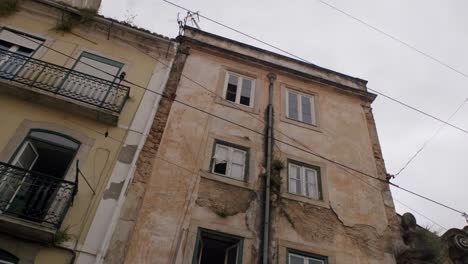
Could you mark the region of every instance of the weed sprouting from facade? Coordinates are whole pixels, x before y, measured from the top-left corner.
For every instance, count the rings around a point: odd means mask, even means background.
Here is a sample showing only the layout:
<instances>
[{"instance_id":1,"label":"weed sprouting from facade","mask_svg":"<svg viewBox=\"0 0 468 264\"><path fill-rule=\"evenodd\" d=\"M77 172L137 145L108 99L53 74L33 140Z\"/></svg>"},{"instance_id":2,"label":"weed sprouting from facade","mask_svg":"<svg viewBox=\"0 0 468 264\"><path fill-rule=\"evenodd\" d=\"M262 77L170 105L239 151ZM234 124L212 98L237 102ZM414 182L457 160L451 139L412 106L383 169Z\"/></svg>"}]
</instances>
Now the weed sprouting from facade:
<instances>
[{"instance_id":1,"label":"weed sprouting from facade","mask_svg":"<svg viewBox=\"0 0 468 264\"><path fill-rule=\"evenodd\" d=\"M79 10L79 14L69 13L63 13L60 20L55 28L55 30L65 32L71 32L73 28L79 25L85 24L91 21L96 14L97 14L97 10L84 8Z\"/></svg>"}]
</instances>

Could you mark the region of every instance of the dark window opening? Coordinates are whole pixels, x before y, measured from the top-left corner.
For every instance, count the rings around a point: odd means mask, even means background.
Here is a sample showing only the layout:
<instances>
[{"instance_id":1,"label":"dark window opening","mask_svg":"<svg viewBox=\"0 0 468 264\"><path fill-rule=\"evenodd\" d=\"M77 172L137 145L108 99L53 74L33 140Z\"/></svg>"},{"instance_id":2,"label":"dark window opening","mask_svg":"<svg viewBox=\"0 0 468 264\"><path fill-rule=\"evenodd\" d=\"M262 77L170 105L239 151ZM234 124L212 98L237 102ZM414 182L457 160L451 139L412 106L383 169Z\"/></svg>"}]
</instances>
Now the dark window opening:
<instances>
[{"instance_id":1,"label":"dark window opening","mask_svg":"<svg viewBox=\"0 0 468 264\"><path fill-rule=\"evenodd\" d=\"M229 83L227 89L226 96L226 100L228 100L234 102L235 102L236 98L237 90L237 85Z\"/></svg>"},{"instance_id":2,"label":"dark window opening","mask_svg":"<svg viewBox=\"0 0 468 264\"><path fill-rule=\"evenodd\" d=\"M19 258L12 254L4 250L0 249L0 263L13 264L17 264L19 262Z\"/></svg>"},{"instance_id":3,"label":"dark window opening","mask_svg":"<svg viewBox=\"0 0 468 264\"><path fill-rule=\"evenodd\" d=\"M197 240L198 247L195 252L196 252L193 263L196 264L241 264L242 246L242 241L240 238L208 231L202 231L199 233L198 242Z\"/></svg>"},{"instance_id":4,"label":"dark window opening","mask_svg":"<svg viewBox=\"0 0 468 264\"><path fill-rule=\"evenodd\" d=\"M23 142L12 159L11 164L30 172L13 176L6 173L0 180L0 194L1 210L19 217L33 221L41 221L47 213L48 209L56 197L58 189L60 186L60 180L64 179L79 148L79 143L67 137L41 130L32 130Z\"/></svg>"},{"instance_id":5,"label":"dark window opening","mask_svg":"<svg viewBox=\"0 0 468 264\"><path fill-rule=\"evenodd\" d=\"M214 167L214 172L224 175L226 175L227 171L226 173L227 167L227 162L223 161L225 162L215 164Z\"/></svg>"}]
</instances>

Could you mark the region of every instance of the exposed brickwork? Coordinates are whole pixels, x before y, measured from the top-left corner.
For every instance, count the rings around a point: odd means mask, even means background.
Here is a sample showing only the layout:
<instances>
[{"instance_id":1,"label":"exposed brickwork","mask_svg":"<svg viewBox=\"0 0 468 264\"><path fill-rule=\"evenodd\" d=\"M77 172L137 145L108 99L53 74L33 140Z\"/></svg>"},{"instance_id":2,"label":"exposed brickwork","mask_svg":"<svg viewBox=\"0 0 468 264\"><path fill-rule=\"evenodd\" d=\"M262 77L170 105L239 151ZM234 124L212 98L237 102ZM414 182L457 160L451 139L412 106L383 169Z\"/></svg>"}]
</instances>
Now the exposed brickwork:
<instances>
[{"instance_id":1,"label":"exposed brickwork","mask_svg":"<svg viewBox=\"0 0 468 264\"><path fill-rule=\"evenodd\" d=\"M188 53L188 49L181 47L176 54L174 64L169 75L169 78L164 91L164 95L161 99L149 133L145 143L141 151L136 164L136 169L134 177L127 190L126 197L121 215L116 227L105 259L105 263L123 263L128 247L128 242L130 241L135 223L140 209L146 189L146 185L152 173L155 160L167 123L169 115L185 63ZM127 208L132 210L125 210Z\"/></svg>"}]
</instances>

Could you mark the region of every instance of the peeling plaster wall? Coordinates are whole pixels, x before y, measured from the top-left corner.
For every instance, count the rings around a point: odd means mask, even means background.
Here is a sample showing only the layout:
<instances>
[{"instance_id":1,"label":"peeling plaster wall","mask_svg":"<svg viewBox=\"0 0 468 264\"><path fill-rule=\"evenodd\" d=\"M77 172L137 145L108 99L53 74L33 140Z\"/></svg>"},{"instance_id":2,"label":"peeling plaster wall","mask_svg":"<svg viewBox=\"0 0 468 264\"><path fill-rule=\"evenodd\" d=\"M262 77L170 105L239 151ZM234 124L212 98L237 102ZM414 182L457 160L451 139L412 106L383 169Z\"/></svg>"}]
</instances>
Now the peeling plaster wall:
<instances>
[{"instance_id":1,"label":"peeling plaster wall","mask_svg":"<svg viewBox=\"0 0 468 264\"><path fill-rule=\"evenodd\" d=\"M243 263L258 263L260 255L263 177L263 136L218 119L175 102L170 110L164 133L155 153L151 152L155 143L148 141L144 148L153 155L146 155L139 164L139 182L144 185L141 200L133 206L141 208L133 212L135 224L128 247L125 263L191 263L198 227L210 229L244 238ZM186 78L181 78L177 88L177 99L191 105L263 133L264 110L267 104L268 86L266 76L270 71L277 74L274 90L275 128L302 142L302 146L327 157L384 179L385 169L369 104L360 97L335 88L307 80L250 62L243 61L201 48L192 46L182 73L221 96L226 69L253 77L256 81L256 91L255 106L250 113L236 109ZM329 263L395 263L392 252L394 239L398 238L399 229L388 186L344 170L331 163L276 141L274 152L275 159L294 159L321 167L324 187L324 201L319 202L286 193L286 170L281 171L282 183L280 192L272 200L271 263L286 263L286 248L292 248L329 257ZM209 170L213 139L219 139L247 147L251 153L249 161L249 174L244 183L211 174ZM291 122L284 117L284 90L287 87L315 95L318 127L309 127ZM292 142L285 135L275 132L275 137L286 142ZM121 263L115 258L111 263Z\"/></svg>"}]
</instances>

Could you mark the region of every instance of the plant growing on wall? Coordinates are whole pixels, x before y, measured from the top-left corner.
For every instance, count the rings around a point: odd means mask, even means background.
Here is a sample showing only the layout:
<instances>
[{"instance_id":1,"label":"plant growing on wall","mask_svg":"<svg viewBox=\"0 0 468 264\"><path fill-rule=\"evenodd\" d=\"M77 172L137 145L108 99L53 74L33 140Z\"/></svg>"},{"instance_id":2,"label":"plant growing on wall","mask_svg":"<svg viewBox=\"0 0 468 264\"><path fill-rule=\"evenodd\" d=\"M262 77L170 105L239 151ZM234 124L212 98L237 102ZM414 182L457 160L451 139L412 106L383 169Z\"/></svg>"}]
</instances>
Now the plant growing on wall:
<instances>
[{"instance_id":1,"label":"plant growing on wall","mask_svg":"<svg viewBox=\"0 0 468 264\"><path fill-rule=\"evenodd\" d=\"M63 12L61 17L55 29L59 31L66 32L71 32L74 27L83 24L85 24L91 21L93 17L97 14L97 10L91 9L79 9L79 14L72 13L68 12Z\"/></svg>"},{"instance_id":2,"label":"plant growing on wall","mask_svg":"<svg viewBox=\"0 0 468 264\"><path fill-rule=\"evenodd\" d=\"M5 17L10 15L16 12L18 8L18 4L17 0L1 0L0 3L0 17Z\"/></svg>"},{"instance_id":3,"label":"plant growing on wall","mask_svg":"<svg viewBox=\"0 0 468 264\"><path fill-rule=\"evenodd\" d=\"M279 194L279 193L281 189L282 180L281 177L281 170L285 169L284 168L284 166L283 161L276 159L272 161L272 169L270 179L270 185L272 189L273 192Z\"/></svg>"},{"instance_id":4,"label":"plant growing on wall","mask_svg":"<svg viewBox=\"0 0 468 264\"><path fill-rule=\"evenodd\" d=\"M219 217L224 218L226 218L234 215L238 213L235 213L229 212L228 210L224 209L219 209L221 210L216 210L215 212Z\"/></svg>"},{"instance_id":5,"label":"plant growing on wall","mask_svg":"<svg viewBox=\"0 0 468 264\"><path fill-rule=\"evenodd\" d=\"M69 232L69 226L66 227L66 228L57 231L54 236L53 243L55 245L60 245L68 241L73 238L73 234L72 236Z\"/></svg>"}]
</instances>

